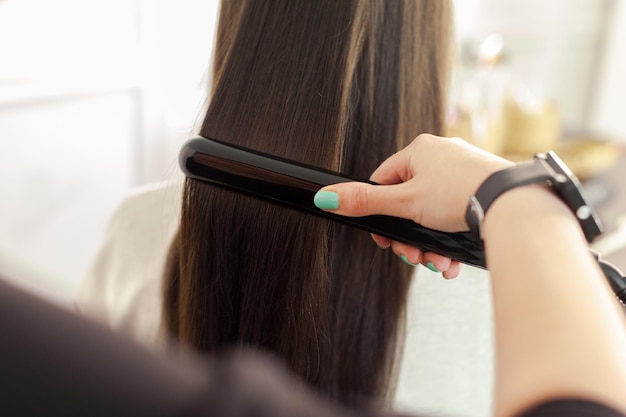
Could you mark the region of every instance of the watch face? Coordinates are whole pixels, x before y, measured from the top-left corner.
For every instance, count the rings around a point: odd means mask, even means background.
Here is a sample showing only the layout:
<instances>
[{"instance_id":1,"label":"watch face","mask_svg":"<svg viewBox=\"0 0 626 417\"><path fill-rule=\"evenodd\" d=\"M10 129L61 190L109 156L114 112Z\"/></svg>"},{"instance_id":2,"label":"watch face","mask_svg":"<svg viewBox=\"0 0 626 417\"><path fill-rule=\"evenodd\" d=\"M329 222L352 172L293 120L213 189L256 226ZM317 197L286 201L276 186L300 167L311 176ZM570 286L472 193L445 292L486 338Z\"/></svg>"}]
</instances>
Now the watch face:
<instances>
[{"instance_id":1,"label":"watch face","mask_svg":"<svg viewBox=\"0 0 626 417\"><path fill-rule=\"evenodd\" d=\"M573 173L557 155L552 151L546 153L538 155L539 158L544 159L553 170L554 170L557 175L559 174L563 175L567 177L567 179L572 180L577 179Z\"/></svg>"}]
</instances>

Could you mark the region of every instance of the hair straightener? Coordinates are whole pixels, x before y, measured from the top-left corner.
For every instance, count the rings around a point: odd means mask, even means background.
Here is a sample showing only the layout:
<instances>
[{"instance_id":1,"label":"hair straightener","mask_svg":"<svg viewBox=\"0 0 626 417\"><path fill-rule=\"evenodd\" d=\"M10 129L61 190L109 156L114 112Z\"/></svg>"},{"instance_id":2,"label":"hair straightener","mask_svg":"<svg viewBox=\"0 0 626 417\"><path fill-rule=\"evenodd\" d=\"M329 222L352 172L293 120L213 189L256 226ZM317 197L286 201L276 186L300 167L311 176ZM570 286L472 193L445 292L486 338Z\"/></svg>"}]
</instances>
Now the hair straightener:
<instances>
[{"instance_id":1,"label":"hair straightener","mask_svg":"<svg viewBox=\"0 0 626 417\"><path fill-rule=\"evenodd\" d=\"M296 162L203 137L197 137L186 142L180 151L179 164L186 176L290 207L414 246L426 251L436 252L459 262L486 269L486 261L483 246L471 232L446 233L424 227L410 220L381 215L358 217L345 217L321 210L314 205L313 201L315 193L324 186L341 182L364 181L342 176L336 173ZM620 301L626 304L626 279L618 268L601 259L592 251L613 290Z\"/></svg>"},{"instance_id":2,"label":"hair straightener","mask_svg":"<svg viewBox=\"0 0 626 417\"><path fill-rule=\"evenodd\" d=\"M313 202L314 196L319 189L327 185L343 182L363 181L345 177L329 171L224 143L217 140L199 137L187 141L182 147L179 159L180 167L187 176L291 207L312 214L326 218L429 251L435 252L469 265L485 268L486 262L482 244L469 232L446 233L424 227L410 220L380 215L360 217L346 217L324 211L316 207Z\"/></svg>"}]
</instances>

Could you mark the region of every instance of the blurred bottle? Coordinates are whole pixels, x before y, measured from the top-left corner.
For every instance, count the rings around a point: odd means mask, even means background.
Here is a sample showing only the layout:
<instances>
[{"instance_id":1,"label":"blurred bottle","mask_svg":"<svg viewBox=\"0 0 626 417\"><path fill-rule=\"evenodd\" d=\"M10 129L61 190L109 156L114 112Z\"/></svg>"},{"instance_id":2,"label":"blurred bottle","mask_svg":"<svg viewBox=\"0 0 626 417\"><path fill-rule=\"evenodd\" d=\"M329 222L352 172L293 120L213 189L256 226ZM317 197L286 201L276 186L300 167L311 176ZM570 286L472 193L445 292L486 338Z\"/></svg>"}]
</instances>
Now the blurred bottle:
<instances>
[{"instance_id":1,"label":"blurred bottle","mask_svg":"<svg viewBox=\"0 0 626 417\"><path fill-rule=\"evenodd\" d=\"M504 39L498 34L492 34L482 40L478 46L468 43L463 46L461 52L461 64L457 80L453 87L452 105L447 114L447 128L446 135L462 137L475 145L494 153L501 154L504 149L504 143L503 102L509 83L510 76L509 71L503 63Z\"/></svg>"},{"instance_id":2,"label":"blurred bottle","mask_svg":"<svg viewBox=\"0 0 626 417\"><path fill-rule=\"evenodd\" d=\"M561 124L558 107L543 94L540 80L525 79L522 74L513 72L506 62L504 38L498 34L490 34L477 45L468 42L464 44L461 50L461 64L458 75L453 84L452 106L447 113L447 135L462 137L475 145L494 153L517 159L529 158L536 153L556 148L561 134Z\"/></svg>"},{"instance_id":3,"label":"blurred bottle","mask_svg":"<svg viewBox=\"0 0 626 417\"><path fill-rule=\"evenodd\" d=\"M518 83L510 89L504 101L503 114L506 121L506 130L504 151L508 154L514 154L523 157L529 157L537 153L557 148L561 132L561 124L559 111L556 105L542 94L531 90L528 84Z\"/></svg>"}]
</instances>

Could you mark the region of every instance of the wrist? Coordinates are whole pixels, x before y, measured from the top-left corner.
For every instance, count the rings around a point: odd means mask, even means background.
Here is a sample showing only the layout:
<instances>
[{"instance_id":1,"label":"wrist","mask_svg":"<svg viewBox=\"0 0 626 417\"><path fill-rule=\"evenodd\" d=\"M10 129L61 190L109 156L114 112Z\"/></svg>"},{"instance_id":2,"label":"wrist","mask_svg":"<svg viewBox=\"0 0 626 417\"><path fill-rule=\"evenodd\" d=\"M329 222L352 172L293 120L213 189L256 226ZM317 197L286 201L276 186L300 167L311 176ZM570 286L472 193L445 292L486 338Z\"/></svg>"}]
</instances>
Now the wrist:
<instances>
[{"instance_id":1,"label":"wrist","mask_svg":"<svg viewBox=\"0 0 626 417\"><path fill-rule=\"evenodd\" d=\"M489 244L503 236L514 239L523 238L519 233L523 233L536 236L544 232L549 233L553 227L564 225L570 226L580 231L579 235L584 240L582 231L574 214L561 198L554 193L548 186L533 184L515 188L506 192L496 199L484 217L482 226L483 240Z\"/></svg>"}]
</instances>

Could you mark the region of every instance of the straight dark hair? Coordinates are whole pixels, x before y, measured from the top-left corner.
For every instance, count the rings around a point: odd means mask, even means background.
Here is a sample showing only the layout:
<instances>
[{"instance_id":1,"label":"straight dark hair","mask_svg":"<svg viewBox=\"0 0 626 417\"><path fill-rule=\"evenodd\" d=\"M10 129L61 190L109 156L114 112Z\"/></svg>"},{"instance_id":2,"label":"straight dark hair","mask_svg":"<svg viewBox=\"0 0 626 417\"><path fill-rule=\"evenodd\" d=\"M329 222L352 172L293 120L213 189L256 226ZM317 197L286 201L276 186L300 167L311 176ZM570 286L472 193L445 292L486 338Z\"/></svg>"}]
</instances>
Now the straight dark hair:
<instances>
[{"instance_id":1,"label":"straight dark hair","mask_svg":"<svg viewBox=\"0 0 626 417\"><path fill-rule=\"evenodd\" d=\"M382 399L390 392L403 328L405 307L412 269L391 252L378 249L368 234L286 208L189 179L185 181L180 229L171 247L164 279L164 324L177 343L204 351L215 351L224 347L251 346L275 353L306 381L330 398L355 406L363 400ZM212 97L199 134L360 178L367 178L385 158L407 144L421 132L441 134L448 51L449 7L445 0L365 1L331 0L223 0L219 18L214 64Z\"/></svg>"}]
</instances>

